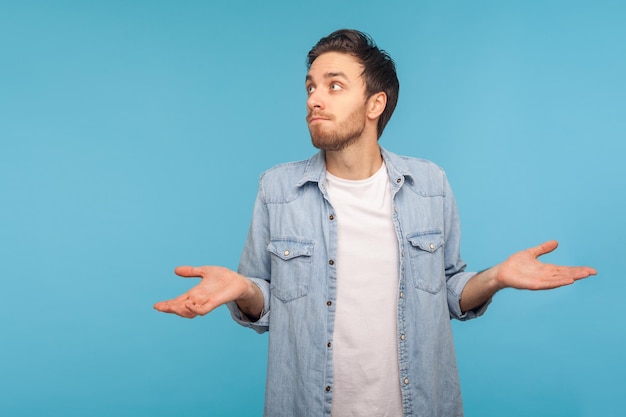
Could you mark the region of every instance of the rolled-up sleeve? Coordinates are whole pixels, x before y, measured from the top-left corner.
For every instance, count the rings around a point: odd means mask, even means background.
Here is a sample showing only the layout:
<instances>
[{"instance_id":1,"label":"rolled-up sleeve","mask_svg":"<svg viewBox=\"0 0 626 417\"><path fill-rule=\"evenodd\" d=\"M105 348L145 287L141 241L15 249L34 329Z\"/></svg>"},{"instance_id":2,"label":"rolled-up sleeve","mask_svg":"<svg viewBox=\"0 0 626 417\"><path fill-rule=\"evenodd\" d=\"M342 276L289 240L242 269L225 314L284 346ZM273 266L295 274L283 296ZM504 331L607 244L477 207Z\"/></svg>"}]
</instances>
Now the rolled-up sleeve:
<instances>
[{"instance_id":1,"label":"rolled-up sleeve","mask_svg":"<svg viewBox=\"0 0 626 417\"><path fill-rule=\"evenodd\" d=\"M269 255L267 248L269 243L269 219L266 205L264 201L263 186L263 175L259 181L259 189L254 206L251 224L239 265L238 272L246 277L259 287L263 295L264 305L260 318L256 321L250 321L241 311L235 302L229 302L227 306L234 320L241 325L262 333L269 330L270 318L270 288L271 266Z\"/></svg>"},{"instance_id":2,"label":"rolled-up sleeve","mask_svg":"<svg viewBox=\"0 0 626 417\"><path fill-rule=\"evenodd\" d=\"M235 302L227 303L227 306L230 311L232 318L239 324L245 327L251 328L259 333L262 333L269 330L269 283L263 279L249 278L253 283L259 287L263 295L264 301L264 306L260 318L256 321L250 321L246 315L240 310Z\"/></svg>"},{"instance_id":3,"label":"rolled-up sleeve","mask_svg":"<svg viewBox=\"0 0 626 417\"><path fill-rule=\"evenodd\" d=\"M474 309L465 312L461 312L460 301L463 290L468 282L477 272L465 272L466 264L462 259L460 253L461 232L460 223L456 202L450 186L444 173L444 222L445 228L444 232L445 246L445 268L448 306L451 318L462 320L468 320L481 316L487 309L491 299L482 305Z\"/></svg>"}]
</instances>

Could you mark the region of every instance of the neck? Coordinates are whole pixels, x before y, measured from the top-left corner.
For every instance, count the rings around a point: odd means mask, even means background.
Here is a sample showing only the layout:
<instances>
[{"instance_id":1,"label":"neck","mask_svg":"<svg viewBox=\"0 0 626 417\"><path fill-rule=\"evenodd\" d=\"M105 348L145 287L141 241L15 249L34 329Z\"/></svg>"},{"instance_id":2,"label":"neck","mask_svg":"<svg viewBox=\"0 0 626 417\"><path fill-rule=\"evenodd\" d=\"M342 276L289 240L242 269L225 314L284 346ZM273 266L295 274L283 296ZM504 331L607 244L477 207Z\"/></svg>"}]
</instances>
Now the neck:
<instances>
[{"instance_id":1,"label":"neck","mask_svg":"<svg viewBox=\"0 0 626 417\"><path fill-rule=\"evenodd\" d=\"M376 136L372 138L362 138L358 141L344 149L340 151L325 151L326 169L333 175L340 178L351 180L359 180L368 178L375 174L381 166L383 162Z\"/></svg>"}]
</instances>

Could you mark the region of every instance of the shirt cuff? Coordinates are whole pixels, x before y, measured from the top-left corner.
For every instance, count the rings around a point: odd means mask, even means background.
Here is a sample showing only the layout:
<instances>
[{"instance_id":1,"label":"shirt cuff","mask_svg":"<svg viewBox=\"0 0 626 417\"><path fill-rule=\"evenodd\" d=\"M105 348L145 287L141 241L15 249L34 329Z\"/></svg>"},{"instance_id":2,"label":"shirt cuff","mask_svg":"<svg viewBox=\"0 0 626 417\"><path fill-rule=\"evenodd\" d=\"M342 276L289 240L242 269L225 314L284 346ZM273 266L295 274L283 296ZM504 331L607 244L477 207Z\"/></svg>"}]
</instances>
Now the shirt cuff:
<instances>
[{"instance_id":1,"label":"shirt cuff","mask_svg":"<svg viewBox=\"0 0 626 417\"><path fill-rule=\"evenodd\" d=\"M484 314L493 299L491 298L481 305L465 312L462 312L460 305L461 295L468 281L476 275L476 272L462 272L450 278L447 283L447 288L448 304L451 318L453 318L464 321L476 318Z\"/></svg>"},{"instance_id":2,"label":"shirt cuff","mask_svg":"<svg viewBox=\"0 0 626 417\"><path fill-rule=\"evenodd\" d=\"M269 299L270 301L269 292L269 283L265 280L254 278L248 278L260 289L263 295L264 302L260 317L257 321L252 321L242 312L234 301L230 302L226 304L231 314L231 316L238 324L252 329L259 333L262 333L269 330Z\"/></svg>"}]
</instances>

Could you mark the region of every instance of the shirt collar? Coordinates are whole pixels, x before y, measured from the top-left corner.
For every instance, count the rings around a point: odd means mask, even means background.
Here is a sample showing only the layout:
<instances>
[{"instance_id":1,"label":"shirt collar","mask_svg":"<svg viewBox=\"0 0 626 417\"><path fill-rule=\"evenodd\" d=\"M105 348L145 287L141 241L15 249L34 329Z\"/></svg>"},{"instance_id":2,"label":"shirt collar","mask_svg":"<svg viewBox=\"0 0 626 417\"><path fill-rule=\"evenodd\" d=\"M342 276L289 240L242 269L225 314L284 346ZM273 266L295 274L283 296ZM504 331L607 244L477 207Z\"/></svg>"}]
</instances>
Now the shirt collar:
<instances>
[{"instance_id":1,"label":"shirt collar","mask_svg":"<svg viewBox=\"0 0 626 417\"><path fill-rule=\"evenodd\" d=\"M406 178L412 182L410 170L403 158L380 147L381 154L386 165L390 180L395 187L400 188L404 183ZM321 183L325 183L325 173L326 171L324 151L320 151L307 161L303 174L295 185L300 187L309 182Z\"/></svg>"},{"instance_id":2,"label":"shirt collar","mask_svg":"<svg viewBox=\"0 0 626 417\"><path fill-rule=\"evenodd\" d=\"M325 163L325 158L324 151L320 151L309 159L306 164L303 174L295 185L296 187L300 187L309 182L314 182L318 183L322 182L325 177L326 168Z\"/></svg>"}]
</instances>

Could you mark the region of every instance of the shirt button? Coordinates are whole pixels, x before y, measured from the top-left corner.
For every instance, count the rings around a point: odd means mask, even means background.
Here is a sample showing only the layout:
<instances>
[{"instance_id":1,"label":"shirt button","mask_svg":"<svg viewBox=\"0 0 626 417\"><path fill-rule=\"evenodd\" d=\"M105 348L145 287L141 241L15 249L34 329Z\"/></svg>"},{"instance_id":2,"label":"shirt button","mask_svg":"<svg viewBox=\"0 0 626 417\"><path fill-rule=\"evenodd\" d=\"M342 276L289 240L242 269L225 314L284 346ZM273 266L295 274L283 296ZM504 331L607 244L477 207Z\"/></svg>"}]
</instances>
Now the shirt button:
<instances>
[{"instance_id":1,"label":"shirt button","mask_svg":"<svg viewBox=\"0 0 626 417\"><path fill-rule=\"evenodd\" d=\"M329 306L333 305L332 304L332 301L327 301L326 305Z\"/></svg>"},{"instance_id":2,"label":"shirt button","mask_svg":"<svg viewBox=\"0 0 626 417\"><path fill-rule=\"evenodd\" d=\"M328 342L327 345L328 348L331 348L332 345L331 342Z\"/></svg>"},{"instance_id":3,"label":"shirt button","mask_svg":"<svg viewBox=\"0 0 626 417\"><path fill-rule=\"evenodd\" d=\"M289 250L285 250L284 252L284 256L289 256L290 252Z\"/></svg>"},{"instance_id":4,"label":"shirt button","mask_svg":"<svg viewBox=\"0 0 626 417\"><path fill-rule=\"evenodd\" d=\"M429 247L432 251L434 248L435 247L433 243L430 243Z\"/></svg>"},{"instance_id":5,"label":"shirt button","mask_svg":"<svg viewBox=\"0 0 626 417\"><path fill-rule=\"evenodd\" d=\"M331 214L329 217L329 218L331 221L334 220L334 215Z\"/></svg>"},{"instance_id":6,"label":"shirt button","mask_svg":"<svg viewBox=\"0 0 626 417\"><path fill-rule=\"evenodd\" d=\"M401 181L401 178L397 178L396 181L398 184L401 183L402 179Z\"/></svg>"},{"instance_id":7,"label":"shirt button","mask_svg":"<svg viewBox=\"0 0 626 417\"><path fill-rule=\"evenodd\" d=\"M404 297L404 293L402 292L400 292L400 298L403 298Z\"/></svg>"},{"instance_id":8,"label":"shirt button","mask_svg":"<svg viewBox=\"0 0 626 417\"><path fill-rule=\"evenodd\" d=\"M408 378L404 378L403 382L404 382L405 385L408 385L409 384L409 380Z\"/></svg>"},{"instance_id":9,"label":"shirt button","mask_svg":"<svg viewBox=\"0 0 626 417\"><path fill-rule=\"evenodd\" d=\"M334 260L331 259L329 262L329 263L331 266L334 265Z\"/></svg>"},{"instance_id":10,"label":"shirt button","mask_svg":"<svg viewBox=\"0 0 626 417\"><path fill-rule=\"evenodd\" d=\"M400 337L400 339L404 341L405 340L405 336L403 333Z\"/></svg>"},{"instance_id":11,"label":"shirt button","mask_svg":"<svg viewBox=\"0 0 626 417\"><path fill-rule=\"evenodd\" d=\"M330 392L331 391L331 387L330 386L326 386L325 389L326 392Z\"/></svg>"}]
</instances>

